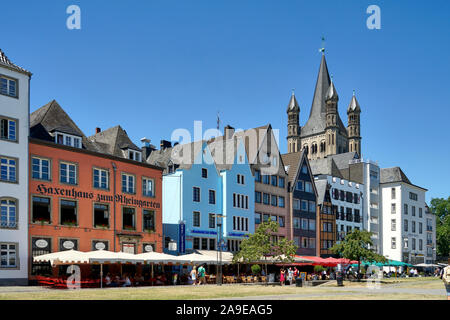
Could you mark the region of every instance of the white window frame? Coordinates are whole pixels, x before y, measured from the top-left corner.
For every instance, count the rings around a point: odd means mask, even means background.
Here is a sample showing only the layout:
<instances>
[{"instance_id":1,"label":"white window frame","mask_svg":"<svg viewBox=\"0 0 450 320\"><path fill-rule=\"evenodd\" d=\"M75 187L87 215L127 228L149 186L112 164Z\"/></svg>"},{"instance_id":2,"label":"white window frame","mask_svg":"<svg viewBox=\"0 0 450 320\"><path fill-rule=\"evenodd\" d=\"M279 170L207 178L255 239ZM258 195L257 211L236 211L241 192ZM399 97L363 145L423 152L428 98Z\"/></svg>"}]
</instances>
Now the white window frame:
<instances>
[{"instance_id":1,"label":"white window frame","mask_svg":"<svg viewBox=\"0 0 450 320\"><path fill-rule=\"evenodd\" d=\"M109 190L109 171L104 169L94 167L93 170L93 187L97 189L108 190ZM104 189L102 186L102 174L104 171L106 178L106 186ZM99 186L95 186L95 171L98 171L99 181Z\"/></svg>"},{"instance_id":2,"label":"white window frame","mask_svg":"<svg viewBox=\"0 0 450 320\"><path fill-rule=\"evenodd\" d=\"M46 158L37 157L33 156L31 161L31 165L32 177L33 179L48 181L51 181L51 160ZM48 163L48 179L44 179L43 177L43 173L44 174L42 169L43 167L43 161L47 161ZM34 172L34 165L33 161L36 160L40 161L39 162L38 165L39 171L37 172L39 176L38 178L34 177L33 176Z\"/></svg>"},{"instance_id":3,"label":"white window frame","mask_svg":"<svg viewBox=\"0 0 450 320\"><path fill-rule=\"evenodd\" d=\"M142 190L143 196L150 197L154 198L155 196L155 180L152 178L146 177L142 177ZM151 184L152 190L151 194L148 194L148 190L147 189L148 185L148 181L151 181ZM146 190L147 192L147 193L145 192Z\"/></svg>"},{"instance_id":4,"label":"white window frame","mask_svg":"<svg viewBox=\"0 0 450 320\"><path fill-rule=\"evenodd\" d=\"M136 190L136 178L134 175L126 173L122 173L121 177L121 181L122 187L121 189L123 193L134 194L135 194ZM123 181L123 177L125 176L126 178L126 188L124 191ZM129 185L131 179L132 181L132 191L129 190Z\"/></svg>"},{"instance_id":5,"label":"white window frame","mask_svg":"<svg viewBox=\"0 0 450 320\"><path fill-rule=\"evenodd\" d=\"M4 156L0 156L0 181L7 182L18 182L18 159ZM2 174L4 170L5 167L6 169L6 179L2 179ZM14 164L9 163L14 160ZM14 168L14 173L12 173L12 168ZM4 160L6 160L6 163L3 163Z\"/></svg>"},{"instance_id":6,"label":"white window frame","mask_svg":"<svg viewBox=\"0 0 450 320\"><path fill-rule=\"evenodd\" d=\"M78 183L77 174L78 176L77 168L77 164L68 162L62 161L59 163L59 182L61 183L73 185L77 185ZM75 182L73 183L71 183L69 182L70 178L70 174L69 176L70 170L70 166L73 166L75 174L74 175ZM66 170L66 176L67 180L65 181L61 180L63 179L62 173L61 175L62 170L62 166L63 164L67 166L65 172Z\"/></svg>"},{"instance_id":7,"label":"white window frame","mask_svg":"<svg viewBox=\"0 0 450 320\"><path fill-rule=\"evenodd\" d=\"M15 98L18 98L18 80L2 75L0 77L0 94L3 95ZM2 90L3 84L4 86L3 81L6 81L6 92L3 92ZM11 88L14 87L14 94L11 94ZM11 83L14 83L14 86L11 85Z\"/></svg>"},{"instance_id":8,"label":"white window frame","mask_svg":"<svg viewBox=\"0 0 450 320\"><path fill-rule=\"evenodd\" d=\"M2 252L6 251L6 257L7 265L3 266L0 260L0 269L6 270L11 269L19 269L20 267L19 256L18 252L19 248L19 244L17 243L4 242L0 242L0 257L4 255L1 255ZM15 265L9 265L10 257L11 254L14 254L15 261ZM14 250L10 249L10 245L11 246L14 245L15 249ZM1 248L6 245L8 247L5 249Z\"/></svg>"},{"instance_id":9,"label":"white window frame","mask_svg":"<svg viewBox=\"0 0 450 320\"><path fill-rule=\"evenodd\" d=\"M2 131L0 131L0 139L6 141L18 142L18 134L17 130L18 126L18 120L4 117L2 116L0 116L0 121L4 120L5 122L6 120L7 134L5 137L1 137L1 133ZM11 137L11 123L15 124L14 125L14 137Z\"/></svg>"},{"instance_id":10,"label":"white window frame","mask_svg":"<svg viewBox=\"0 0 450 320\"><path fill-rule=\"evenodd\" d=\"M18 220L18 210L17 201L16 199L8 198L0 198L0 228L9 229L13 228L17 228ZM11 219L12 211L11 213L13 207L14 209L14 221L10 221ZM3 222L3 216L5 212L6 214L6 222Z\"/></svg>"}]
</instances>

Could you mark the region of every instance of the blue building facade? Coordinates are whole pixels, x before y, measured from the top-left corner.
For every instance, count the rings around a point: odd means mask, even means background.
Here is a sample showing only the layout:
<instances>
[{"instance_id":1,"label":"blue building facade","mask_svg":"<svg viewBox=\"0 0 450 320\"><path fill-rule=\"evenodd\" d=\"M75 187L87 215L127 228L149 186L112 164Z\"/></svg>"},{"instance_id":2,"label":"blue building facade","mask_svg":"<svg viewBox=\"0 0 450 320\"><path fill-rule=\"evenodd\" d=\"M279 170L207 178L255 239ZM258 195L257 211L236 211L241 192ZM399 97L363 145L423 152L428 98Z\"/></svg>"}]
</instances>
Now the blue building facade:
<instances>
[{"instance_id":1,"label":"blue building facade","mask_svg":"<svg viewBox=\"0 0 450 320\"><path fill-rule=\"evenodd\" d=\"M201 147L193 157L193 165L182 165L173 172L163 175L163 216L164 252L181 254L191 252L195 250L217 250L221 242L223 251L237 251L241 241L254 231L254 181L242 142L238 142L236 150L230 150L230 154L224 158L229 159L233 151L233 163L223 163L217 153L213 157L212 152L214 144L202 142ZM170 242L177 242L177 251L171 250Z\"/></svg>"}]
</instances>

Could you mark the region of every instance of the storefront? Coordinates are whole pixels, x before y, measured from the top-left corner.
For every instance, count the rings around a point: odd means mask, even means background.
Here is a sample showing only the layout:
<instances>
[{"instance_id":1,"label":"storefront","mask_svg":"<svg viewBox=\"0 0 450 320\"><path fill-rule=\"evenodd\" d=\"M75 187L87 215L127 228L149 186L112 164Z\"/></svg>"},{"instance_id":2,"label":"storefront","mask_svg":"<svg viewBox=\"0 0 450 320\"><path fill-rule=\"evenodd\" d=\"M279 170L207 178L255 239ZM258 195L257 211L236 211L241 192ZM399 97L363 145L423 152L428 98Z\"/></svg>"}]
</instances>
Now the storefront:
<instances>
[{"instance_id":1,"label":"storefront","mask_svg":"<svg viewBox=\"0 0 450 320\"><path fill-rule=\"evenodd\" d=\"M57 251L72 250L89 251L103 249L117 252L140 253L152 251L162 252L162 209L161 205L162 181L162 170L158 167L152 166L142 162L121 158L35 139L30 139L30 177L29 192L30 196L29 217L30 276L49 274L53 271L47 263L33 263L31 257Z\"/></svg>"}]
</instances>

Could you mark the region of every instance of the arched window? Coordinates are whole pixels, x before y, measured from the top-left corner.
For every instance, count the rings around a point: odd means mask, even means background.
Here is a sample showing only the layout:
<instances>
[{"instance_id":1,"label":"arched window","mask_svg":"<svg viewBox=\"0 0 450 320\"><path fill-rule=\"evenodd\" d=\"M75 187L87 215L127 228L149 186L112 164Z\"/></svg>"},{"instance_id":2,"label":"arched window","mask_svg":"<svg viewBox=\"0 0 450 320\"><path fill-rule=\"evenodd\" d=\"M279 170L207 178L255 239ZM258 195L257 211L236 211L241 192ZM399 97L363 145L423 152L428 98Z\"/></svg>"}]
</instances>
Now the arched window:
<instances>
[{"instance_id":1,"label":"arched window","mask_svg":"<svg viewBox=\"0 0 450 320\"><path fill-rule=\"evenodd\" d=\"M0 227L3 228L16 228L17 226L17 202L15 199L9 198L0 198Z\"/></svg>"}]
</instances>

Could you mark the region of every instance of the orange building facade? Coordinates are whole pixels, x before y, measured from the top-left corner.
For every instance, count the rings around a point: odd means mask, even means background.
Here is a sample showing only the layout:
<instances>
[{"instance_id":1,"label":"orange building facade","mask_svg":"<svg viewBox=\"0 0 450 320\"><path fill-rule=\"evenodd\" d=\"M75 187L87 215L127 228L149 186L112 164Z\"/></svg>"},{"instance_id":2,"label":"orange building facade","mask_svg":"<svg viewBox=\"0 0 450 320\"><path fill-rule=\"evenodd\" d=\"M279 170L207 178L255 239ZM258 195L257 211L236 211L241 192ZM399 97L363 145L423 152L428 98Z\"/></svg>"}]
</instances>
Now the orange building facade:
<instances>
[{"instance_id":1,"label":"orange building facade","mask_svg":"<svg viewBox=\"0 0 450 320\"><path fill-rule=\"evenodd\" d=\"M29 146L30 164L29 197L29 225L30 277L51 272L48 264L33 263L32 256L72 249L82 251L89 251L100 249L137 253L152 251L162 252L162 169L145 163L118 157L31 138Z\"/></svg>"}]
</instances>

